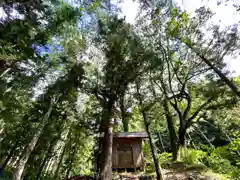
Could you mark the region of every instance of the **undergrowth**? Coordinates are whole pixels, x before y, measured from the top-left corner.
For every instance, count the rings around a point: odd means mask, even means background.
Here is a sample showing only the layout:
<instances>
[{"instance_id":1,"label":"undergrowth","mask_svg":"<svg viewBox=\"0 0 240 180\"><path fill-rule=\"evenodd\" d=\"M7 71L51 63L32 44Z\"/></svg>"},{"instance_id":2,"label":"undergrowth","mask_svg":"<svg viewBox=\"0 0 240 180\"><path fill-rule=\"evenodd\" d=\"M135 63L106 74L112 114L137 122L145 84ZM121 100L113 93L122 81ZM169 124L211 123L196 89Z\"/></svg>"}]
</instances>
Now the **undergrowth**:
<instances>
[{"instance_id":1,"label":"undergrowth","mask_svg":"<svg viewBox=\"0 0 240 180\"><path fill-rule=\"evenodd\" d=\"M236 158L240 158L236 154L229 150L229 145L228 147L214 148L205 148L205 151L201 150L181 148L179 152L179 157L177 162L172 163L172 157L171 153L166 152L158 154L159 163L163 169L175 169L195 170L199 172L204 175L214 174L214 172L216 176L222 177L221 179L239 180L240 174L240 169L238 163L240 159L233 159ZM154 164L151 159L147 160L146 173L152 173L155 171Z\"/></svg>"}]
</instances>

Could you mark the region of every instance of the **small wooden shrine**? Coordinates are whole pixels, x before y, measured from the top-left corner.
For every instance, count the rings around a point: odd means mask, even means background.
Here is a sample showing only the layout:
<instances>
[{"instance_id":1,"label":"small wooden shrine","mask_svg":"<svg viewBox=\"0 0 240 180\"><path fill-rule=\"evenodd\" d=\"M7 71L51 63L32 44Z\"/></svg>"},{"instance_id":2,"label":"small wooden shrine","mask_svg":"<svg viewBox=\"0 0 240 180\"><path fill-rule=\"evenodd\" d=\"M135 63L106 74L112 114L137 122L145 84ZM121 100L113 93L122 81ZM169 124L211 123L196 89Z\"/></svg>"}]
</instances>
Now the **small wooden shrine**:
<instances>
[{"instance_id":1,"label":"small wooden shrine","mask_svg":"<svg viewBox=\"0 0 240 180\"><path fill-rule=\"evenodd\" d=\"M112 165L113 171L124 169L128 171L143 170L144 168L144 159L142 149L142 142L143 138L148 138L148 137L147 133L143 132L118 132L113 134L113 145L112 149L113 153L112 158ZM103 137L103 134L100 136Z\"/></svg>"}]
</instances>

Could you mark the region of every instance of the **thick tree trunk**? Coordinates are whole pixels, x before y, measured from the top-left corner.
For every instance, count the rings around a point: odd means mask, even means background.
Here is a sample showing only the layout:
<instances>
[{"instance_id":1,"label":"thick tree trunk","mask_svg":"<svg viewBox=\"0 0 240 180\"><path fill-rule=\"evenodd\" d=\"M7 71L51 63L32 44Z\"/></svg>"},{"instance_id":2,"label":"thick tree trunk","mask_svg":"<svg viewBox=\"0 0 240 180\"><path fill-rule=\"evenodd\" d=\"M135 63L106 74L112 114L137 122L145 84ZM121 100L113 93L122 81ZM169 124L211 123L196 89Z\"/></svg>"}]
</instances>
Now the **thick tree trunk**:
<instances>
[{"instance_id":1,"label":"thick tree trunk","mask_svg":"<svg viewBox=\"0 0 240 180\"><path fill-rule=\"evenodd\" d=\"M19 160L16 170L13 175L13 179L11 180L21 180L22 175L26 164L32 152L36 145L41 134L43 129L44 129L44 126L41 125L38 130L35 134L32 140L28 143L24 149L23 153Z\"/></svg>"},{"instance_id":2,"label":"thick tree trunk","mask_svg":"<svg viewBox=\"0 0 240 180\"><path fill-rule=\"evenodd\" d=\"M65 154L66 150L66 147L68 146L64 145L63 151L62 151L59 162L58 163L57 168L54 174L54 178L52 179L56 180L54 179L59 179L59 171L62 164L63 158Z\"/></svg>"},{"instance_id":3,"label":"thick tree trunk","mask_svg":"<svg viewBox=\"0 0 240 180\"><path fill-rule=\"evenodd\" d=\"M113 128L111 122L109 122L107 127L105 128L103 141L101 157L102 161L101 162L100 176L100 180L112 180L112 152L113 134Z\"/></svg>"},{"instance_id":4,"label":"thick tree trunk","mask_svg":"<svg viewBox=\"0 0 240 180\"><path fill-rule=\"evenodd\" d=\"M155 146L153 142L151 134L149 129L149 125L146 113L144 112L146 111L142 111L142 115L143 115L144 122L146 129L149 139L149 141L151 149L153 159L155 167L156 174L157 178L157 180L162 180L164 179L163 176L161 169L160 165L159 167L158 157L157 155Z\"/></svg>"},{"instance_id":5,"label":"thick tree trunk","mask_svg":"<svg viewBox=\"0 0 240 180\"><path fill-rule=\"evenodd\" d=\"M114 105L116 101L116 97L110 97L108 101L104 103L103 108L102 122L101 124L102 128L100 130L102 133L104 130L104 136L102 140L102 144L101 149L102 149L101 154L100 170L100 174L99 179L102 180L112 180L112 154L113 134L113 126L114 122L113 115L113 111Z\"/></svg>"},{"instance_id":6,"label":"thick tree trunk","mask_svg":"<svg viewBox=\"0 0 240 180\"><path fill-rule=\"evenodd\" d=\"M56 170L54 171L52 171L54 175L54 179L53 177L54 180L56 179L60 179L59 176L59 172L62 164L63 158L65 154L67 147L68 144L67 141L70 137L71 133L71 125L69 125L69 127L66 131L65 130L66 134L64 134L64 141L63 145L60 149L60 157L58 159L60 160L56 162L57 166L56 165ZM52 150L55 151L55 150L56 149Z\"/></svg>"},{"instance_id":7,"label":"thick tree trunk","mask_svg":"<svg viewBox=\"0 0 240 180\"><path fill-rule=\"evenodd\" d=\"M128 132L129 130L129 119L125 116L125 112L124 99L124 95L123 93L120 97L120 106L122 119L123 127L124 132Z\"/></svg>"},{"instance_id":8,"label":"thick tree trunk","mask_svg":"<svg viewBox=\"0 0 240 180\"><path fill-rule=\"evenodd\" d=\"M59 136L57 136L58 137L53 138L48 147L48 149L40 166L39 170L35 179L36 180L40 179L40 177L42 173L44 167L48 159L51 155L52 149ZM58 134L60 135L62 133Z\"/></svg>"},{"instance_id":9,"label":"thick tree trunk","mask_svg":"<svg viewBox=\"0 0 240 180\"><path fill-rule=\"evenodd\" d=\"M123 126L124 132L128 132L129 130L129 124L127 119L126 118L123 122Z\"/></svg>"},{"instance_id":10,"label":"thick tree trunk","mask_svg":"<svg viewBox=\"0 0 240 180\"><path fill-rule=\"evenodd\" d=\"M186 132L184 129L183 131L179 131L179 145L183 147L185 146L185 140Z\"/></svg>"},{"instance_id":11,"label":"thick tree trunk","mask_svg":"<svg viewBox=\"0 0 240 180\"><path fill-rule=\"evenodd\" d=\"M26 164L29 158L37 143L42 133L43 129L44 129L49 118L53 109L53 104L51 104L47 112L43 118L43 121L39 125L37 129L37 131L34 135L30 142L26 145L22 154L19 160L18 161L17 167L14 173L13 172L13 176L12 180L21 180L22 175Z\"/></svg>"},{"instance_id":12,"label":"thick tree trunk","mask_svg":"<svg viewBox=\"0 0 240 180\"><path fill-rule=\"evenodd\" d=\"M95 151L96 162L94 163L96 163L95 174L95 178L97 179L99 178L100 170L101 158L102 146L102 142L100 138L98 137L97 144L96 142L97 146L97 149ZM100 130L99 132L101 132Z\"/></svg>"}]
</instances>

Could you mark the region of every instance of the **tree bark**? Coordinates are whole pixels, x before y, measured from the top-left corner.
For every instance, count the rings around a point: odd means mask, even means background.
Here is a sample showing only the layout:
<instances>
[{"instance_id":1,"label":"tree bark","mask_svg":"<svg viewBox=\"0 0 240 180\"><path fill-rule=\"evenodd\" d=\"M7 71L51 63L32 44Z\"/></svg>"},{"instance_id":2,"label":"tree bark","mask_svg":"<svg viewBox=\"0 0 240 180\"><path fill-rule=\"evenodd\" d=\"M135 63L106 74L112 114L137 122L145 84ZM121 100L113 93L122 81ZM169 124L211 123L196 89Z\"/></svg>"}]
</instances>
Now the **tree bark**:
<instances>
[{"instance_id":1,"label":"tree bark","mask_svg":"<svg viewBox=\"0 0 240 180\"><path fill-rule=\"evenodd\" d=\"M165 148L164 147L163 140L162 142L162 137L159 131L157 134L159 141L159 142L161 145L162 151L166 152Z\"/></svg>"},{"instance_id":2,"label":"tree bark","mask_svg":"<svg viewBox=\"0 0 240 180\"><path fill-rule=\"evenodd\" d=\"M149 138L149 141L151 149L153 159L156 173L157 179L158 180L164 180L163 175L161 169L160 165L159 167L158 157L157 155L155 146L152 140L152 138L149 128L149 124L147 115L145 109L146 109L143 104L143 102L139 89L140 89L140 85L139 82L136 82L137 98L139 102L139 104L142 110L142 114L144 122L145 127Z\"/></svg>"},{"instance_id":3,"label":"tree bark","mask_svg":"<svg viewBox=\"0 0 240 180\"><path fill-rule=\"evenodd\" d=\"M169 108L168 103L168 99L166 86L165 85L163 79L160 80L163 91L164 96L163 101L163 106L165 113L165 115L167 122L169 134L171 147L172 153L172 160L175 161L178 159L178 152L179 148L178 143L178 139L177 134L175 129L173 120L172 115Z\"/></svg>"},{"instance_id":4,"label":"tree bark","mask_svg":"<svg viewBox=\"0 0 240 180\"><path fill-rule=\"evenodd\" d=\"M164 179L163 176L161 169L160 165L159 167L158 157L157 155L155 146L153 142L151 134L149 129L149 125L146 113L145 111L142 111L142 115L143 115L144 122L146 129L149 139L149 141L151 149L153 159L156 173L157 179L158 180L162 180Z\"/></svg>"},{"instance_id":5,"label":"tree bark","mask_svg":"<svg viewBox=\"0 0 240 180\"><path fill-rule=\"evenodd\" d=\"M101 155L102 147L101 149L102 142L100 138L98 137L96 138L99 138L95 141L97 141L96 144L97 146L94 153L95 159L95 163L93 160L93 164L94 170L93 170L94 172L94 178L96 179L100 178L98 177L100 173L100 167Z\"/></svg>"},{"instance_id":6,"label":"tree bark","mask_svg":"<svg viewBox=\"0 0 240 180\"><path fill-rule=\"evenodd\" d=\"M101 157L102 161L101 160L100 176L100 180L112 180L112 152L113 134L113 128L111 124L111 122L109 122L108 125L109 126L105 128L103 141Z\"/></svg>"},{"instance_id":7,"label":"tree bark","mask_svg":"<svg viewBox=\"0 0 240 180\"><path fill-rule=\"evenodd\" d=\"M178 140L176 132L173 121L172 116L171 116L167 102L167 101L165 98L163 101L164 111L165 109L165 114L167 121L167 122L169 133L170 140L172 153L172 160L175 161L177 160L178 156L178 150L179 148L177 140L178 142Z\"/></svg>"},{"instance_id":8,"label":"tree bark","mask_svg":"<svg viewBox=\"0 0 240 180\"><path fill-rule=\"evenodd\" d=\"M75 156L76 152L77 152L75 147L73 147L74 150L72 154L71 152L70 163L66 173L65 179L68 179L71 171L72 170L72 166Z\"/></svg>"},{"instance_id":9,"label":"tree bark","mask_svg":"<svg viewBox=\"0 0 240 180\"><path fill-rule=\"evenodd\" d=\"M203 61L204 62L221 78L228 86L239 98L240 96L240 92L238 87L223 73L215 66L211 63L211 59L207 59L204 55L200 54L196 49L185 43L188 47L200 57ZM182 43L183 42L181 38Z\"/></svg>"},{"instance_id":10,"label":"tree bark","mask_svg":"<svg viewBox=\"0 0 240 180\"><path fill-rule=\"evenodd\" d=\"M66 146L67 148L66 144L65 144L62 152L60 158L59 162L57 166L57 168L54 174L54 178L52 179L58 179L58 174L63 160L64 154L65 156Z\"/></svg>"},{"instance_id":11,"label":"tree bark","mask_svg":"<svg viewBox=\"0 0 240 180\"><path fill-rule=\"evenodd\" d=\"M48 159L51 155L52 149L55 143L59 137L61 133L60 131L60 134L56 137L53 138L48 147L48 149L46 153L40 166L39 170L35 179L36 180L40 179L41 174L44 167Z\"/></svg>"},{"instance_id":12,"label":"tree bark","mask_svg":"<svg viewBox=\"0 0 240 180\"><path fill-rule=\"evenodd\" d=\"M112 112L113 114L113 109L115 101L115 98L109 98L109 101L105 102L103 108L103 113L102 122L103 126L101 130L102 131L104 131L104 136L102 142L101 160L100 169L100 174L99 179L102 180L112 180L112 154L113 134L113 124L114 122Z\"/></svg>"},{"instance_id":13,"label":"tree bark","mask_svg":"<svg viewBox=\"0 0 240 180\"><path fill-rule=\"evenodd\" d=\"M16 142L15 144L11 149L11 150L8 155L6 159L0 169L0 178L5 168L13 155L15 150L17 147L19 143L20 142Z\"/></svg>"},{"instance_id":14,"label":"tree bark","mask_svg":"<svg viewBox=\"0 0 240 180\"><path fill-rule=\"evenodd\" d=\"M13 172L13 176L12 180L21 180L24 169L27 162L39 139L41 135L43 130L45 127L53 109L53 105L57 102L56 101L53 103L51 103L49 108L46 114L44 115L43 120L38 126L37 128L37 132L35 133L33 137L30 141L25 147L23 152L18 162L17 167L14 173Z\"/></svg>"},{"instance_id":15,"label":"tree bark","mask_svg":"<svg viewBox=\"0 0 240 180\"><path fill-rule=\"evenodd\" d=\"M183 147L185 146L185 139L186 131L179 131L179 145Z\"/></svg>"},{"instance_id":16,"label":"tree bark","mask_svg":"<svg viewBox=\"0 0 240 180\"><path fill-rule=\"evenodd\" d=\"M32 152L36 145L45 126L41 125L42 126L38 127L38 131L35 134L32 140L28 143L24 149L23 153L19 160L16 170L13 175L13 179L11 180L21 180L22 175L26 164Z\"/></svg>"},{"instance_id":17,"label":"tree bark","mask_svg":"<svg viewBox=\"0 0 240 180\"><path fill-rule=\"evenodd\" d=\"M124 94L120 96L120 106L122 119L123 127L124 132L128 132L129 130L129 119L125 116L125 112L124 99Z\"/></svg>"},{"instance_id":18,"label":"tree bark","mask_svg":"<svg viewBox=\"0 0 240 180\"><path fill-rule=\"evenodd\" d=\"M229 80L225 74L224 74L216 67L207 59L205 57L201 56L198 54L201 59L217 74L229 87L239 98L240 96L240 92L238 88L233 82Z\"/></svg>"}]
</instances>

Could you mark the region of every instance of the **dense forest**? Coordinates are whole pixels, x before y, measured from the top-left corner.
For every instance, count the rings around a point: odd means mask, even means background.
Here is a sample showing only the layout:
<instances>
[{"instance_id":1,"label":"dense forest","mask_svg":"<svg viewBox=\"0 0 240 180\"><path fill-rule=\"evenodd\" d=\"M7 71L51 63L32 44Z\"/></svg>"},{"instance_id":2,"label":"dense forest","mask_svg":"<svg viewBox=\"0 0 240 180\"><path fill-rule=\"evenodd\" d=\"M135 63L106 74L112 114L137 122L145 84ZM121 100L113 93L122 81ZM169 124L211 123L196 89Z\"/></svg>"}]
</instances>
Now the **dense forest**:
<instances>
[{"instance_id":1,"label":"dense forest","mask_svg":"<svg viewBox=\"0 0 240 180\"><path fill-rule=\"evenodd\" d=\"M146 166L142 176L160 180L166 179L196 179L186 172L197 172L198 179L209 177L226 180L240 180L240 77L233 77L227 68L225 57L238 58L240 45L238 23L224 28L210 22L214 14L208 7L199 7L193 17L178 7L174 1L154 0L139 0L138 14L133 24L128 23L125 18L120 16L120 1L96 0L63 1L59 0L0 0L0 7L0 131L0 179L9 180L61 180L77 176L106 180L119 179L118 173L112 173L112 148L114 132L146 132L149 138L143 142L142 147ZM237 14L240 5L228 0L216 1L216 3L235 7ZM104 134L101 142L99 137L100 133ZM184 173L179 174L179 167Z\"/></svg>"}]
</instances>

